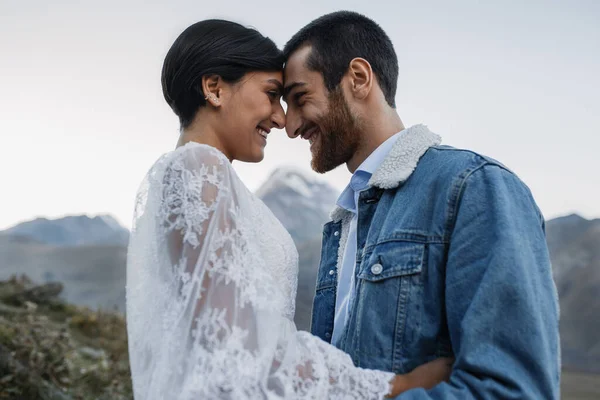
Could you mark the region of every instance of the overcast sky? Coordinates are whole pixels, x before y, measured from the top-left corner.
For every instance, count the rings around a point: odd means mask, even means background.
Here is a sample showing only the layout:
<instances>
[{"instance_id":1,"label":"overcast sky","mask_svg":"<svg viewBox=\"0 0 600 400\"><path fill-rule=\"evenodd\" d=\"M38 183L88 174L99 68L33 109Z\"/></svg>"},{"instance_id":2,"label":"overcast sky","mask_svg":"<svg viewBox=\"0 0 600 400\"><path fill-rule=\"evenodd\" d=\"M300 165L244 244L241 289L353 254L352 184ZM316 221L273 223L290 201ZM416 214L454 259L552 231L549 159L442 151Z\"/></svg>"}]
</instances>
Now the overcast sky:
<instances>
[{"instance_id":1,"label":"overcast sky","mask_svg":"<svg viewBox=\"0 0 600 400\"><path fill-rule=\"evenodd\" d=\"M126 226L130 226L135 192L145 172L161 154L173 149L178 137L178 121L161 97L160 72L165 53L181 31L197 20L218 17L255 27L282 47L292 34L316 17L335 10L348 9L364 13L379 23L392 39L399 57L400 69L397 96L398 111L406 126L423 123L442 136L444 144L476 150L500 160L517 173L530 187L547 219L576 211L587 218L600 217L600 163L596 154L600 145L600 2L590 1L504 1L360 1L111 1L46 1L0 0L0 180L3 190L0 229L37 216L58 217L67 214L112 214ZM307 143L288 139L282 130L271 133L264 163L257 164L233 163L244 182L254 191L278 165L293 165L308 171L310 156ZM343 166L321 178L342 190L350 176Z\"/></svg>"}]
</instances>

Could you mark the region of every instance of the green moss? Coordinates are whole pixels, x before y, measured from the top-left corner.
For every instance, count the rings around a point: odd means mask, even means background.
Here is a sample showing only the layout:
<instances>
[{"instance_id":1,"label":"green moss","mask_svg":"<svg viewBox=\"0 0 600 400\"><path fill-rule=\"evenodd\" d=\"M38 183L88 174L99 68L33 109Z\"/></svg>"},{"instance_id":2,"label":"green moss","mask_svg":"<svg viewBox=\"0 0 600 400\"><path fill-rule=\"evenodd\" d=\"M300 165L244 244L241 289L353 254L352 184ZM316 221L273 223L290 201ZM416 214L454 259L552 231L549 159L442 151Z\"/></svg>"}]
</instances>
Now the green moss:
<instances>
[{"instance_id":1,"label":"green moss","mask_svg":"<svg viewBox=\"0 0 600 400\"><path fill-rule=\"evenodd\" d=\"M121 315L108 312L98 312L66 303L56 298L31 310L25 306L8 308L0 298L0 305L6 312L0 315L0 352L5 351L11 360L8 370L0 372L0 377L13 376L5 381L0 382L0 399L48 399L55 398L117 400L133 399L129 369L125 320ZM12 296L30 288L32 284L25 280L0 281L0 292Z\"/></svg>"},{"instance_id":2,"label":"green moss","mask_svg":"<svg viewBox=\"0 0 600 400\"><path fill-rule=\"evenodd\" d=\"M2 321L2 319L0 319L0 344L7 346L11 344L15 334L15 329L10 326L7 325L7 321Z\"/></svg>"}]
</instances>

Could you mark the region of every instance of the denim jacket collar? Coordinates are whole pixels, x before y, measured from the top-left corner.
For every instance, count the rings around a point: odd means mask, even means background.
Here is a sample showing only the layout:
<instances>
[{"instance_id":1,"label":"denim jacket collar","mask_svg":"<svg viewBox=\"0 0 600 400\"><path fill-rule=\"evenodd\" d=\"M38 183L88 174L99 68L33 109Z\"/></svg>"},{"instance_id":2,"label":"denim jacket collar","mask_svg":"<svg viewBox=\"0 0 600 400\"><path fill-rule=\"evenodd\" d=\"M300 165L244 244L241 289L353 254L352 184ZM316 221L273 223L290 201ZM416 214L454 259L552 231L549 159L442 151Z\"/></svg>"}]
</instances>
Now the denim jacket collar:
<instances>
[{"instance_id":1,"label":"denim jacket collar","mask_svg":"<svg viewBox=\"0 0 600 400\"><path fill-rule=\"evenodd\" d=\"M369 181L369 186L378 187L382 189L391 189L396 188L402 183L408 179L416 167L419 160L430 147L439 145L441 142L441 137L429 130L426 126L419 124L406 129L401 134L389 153L377 170L374 173ZM333 222L340 222L350 213L337 205L330 215Z\"/></svg>"}]
</instances>

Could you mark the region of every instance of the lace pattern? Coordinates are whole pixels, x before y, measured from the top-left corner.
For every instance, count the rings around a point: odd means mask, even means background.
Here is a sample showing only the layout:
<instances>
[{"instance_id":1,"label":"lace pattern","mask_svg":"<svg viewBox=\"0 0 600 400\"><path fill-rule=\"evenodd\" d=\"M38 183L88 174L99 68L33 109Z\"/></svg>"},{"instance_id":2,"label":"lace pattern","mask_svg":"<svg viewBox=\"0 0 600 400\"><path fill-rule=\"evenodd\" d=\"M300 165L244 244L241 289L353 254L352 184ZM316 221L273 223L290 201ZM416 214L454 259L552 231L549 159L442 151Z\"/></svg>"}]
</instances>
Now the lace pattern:
<instances>
[{"instance_id":1,"label":"lace pattern","mask_svg":"<svg viewBox=\"0 0 600 400\"><path fill-rule=\"evenodd\" d=\"M190 143L160 158L145 177L136 198L135 216L128 254L127 281L127 316L131 367L135 399L379 399L389 392L389 382L394 374L356 368L348 355L306 332L298 332L293 323L297 278L298 255L291 238L267 207L244 186L223 154L210 146Z\"/></svg>"}]
</instances>

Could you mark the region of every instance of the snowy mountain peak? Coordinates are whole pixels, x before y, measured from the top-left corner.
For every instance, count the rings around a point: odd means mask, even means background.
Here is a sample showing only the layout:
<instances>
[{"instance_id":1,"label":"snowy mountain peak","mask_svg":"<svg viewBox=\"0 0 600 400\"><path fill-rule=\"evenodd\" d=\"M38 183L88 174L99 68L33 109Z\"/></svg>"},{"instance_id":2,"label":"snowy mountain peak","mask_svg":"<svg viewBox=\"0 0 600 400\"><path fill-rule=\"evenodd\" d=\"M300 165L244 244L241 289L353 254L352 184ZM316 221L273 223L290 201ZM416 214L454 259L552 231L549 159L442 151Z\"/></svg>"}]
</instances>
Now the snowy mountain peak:
<instances>
[{"instance_id":1,"label":"snowy mountain peak","mask_svg":"<svg viewBox=\"0 0 600 400\"><path fill-rule=\"evenodd\" d=\"M316 191L320 191L325 187L333 191L333 189L326 183L317 178L315 173L311 173L295 167L284 166L276 169L273 172L262 186L256 191L257 196L262 198L274 190L282 190L285 188L305 197L313 197Z\"/></svg>"},{"instance_id":2,"label":"snowy mountain peak","mask_svg":"<svg viewBox=\"0 0 600 400\"><path fill-rule=\"evenodd\" d=\"M275 170L261 188L256 193L266 204L292 235L297 242L312 238L319 235L323 224L328 220L329 213L335 204L338 193L332 186L318 178L315 173L307 172L297 168L289 167L283 167Z\"/></svg>"}]
</instances>

